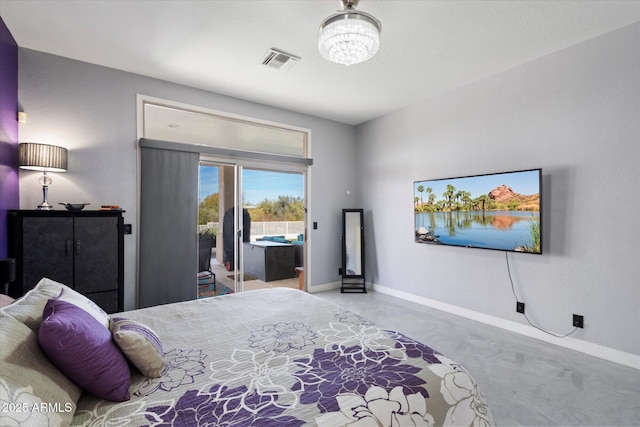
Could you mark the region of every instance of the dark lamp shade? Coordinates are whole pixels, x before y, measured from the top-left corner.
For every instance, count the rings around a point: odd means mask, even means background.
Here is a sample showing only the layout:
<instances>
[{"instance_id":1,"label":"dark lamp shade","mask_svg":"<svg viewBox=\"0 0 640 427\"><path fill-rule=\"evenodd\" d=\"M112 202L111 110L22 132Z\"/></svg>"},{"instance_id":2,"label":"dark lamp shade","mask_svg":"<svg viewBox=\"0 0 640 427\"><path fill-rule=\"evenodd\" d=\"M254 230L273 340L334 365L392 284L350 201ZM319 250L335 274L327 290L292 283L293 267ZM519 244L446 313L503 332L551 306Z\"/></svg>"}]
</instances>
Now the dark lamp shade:
<instances>
[{"instance_id":1,"label":"dark lamp shade","mask_svg":"<svg viewBox=\"0 0 640 427\"><path fill-rule=\"evenodd\" d=\"M67 158L67 149L62 147L51 145L35 143L19 143L19 164L20 168L24 169L48 172L66 172L68 167Z\"/></svg>"}]
</instances>

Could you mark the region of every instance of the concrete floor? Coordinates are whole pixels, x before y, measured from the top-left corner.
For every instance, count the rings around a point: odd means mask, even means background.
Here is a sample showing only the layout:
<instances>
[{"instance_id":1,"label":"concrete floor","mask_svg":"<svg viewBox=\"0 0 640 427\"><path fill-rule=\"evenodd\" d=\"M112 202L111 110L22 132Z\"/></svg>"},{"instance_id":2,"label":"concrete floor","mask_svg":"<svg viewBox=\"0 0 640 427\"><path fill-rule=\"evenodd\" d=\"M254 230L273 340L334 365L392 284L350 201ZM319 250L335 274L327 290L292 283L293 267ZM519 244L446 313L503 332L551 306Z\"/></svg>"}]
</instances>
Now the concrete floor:
<instances>
[{"instance_id":1,"label":"concrete floor","mask_svg":"<svg viewBox=\"0 0 640 427\"><path fill-rule=\"evenodd\" d=\"M247 291L266 288L283 287L287 287L295 289L299 289L299 278L295 275L296 273L292 271L293 277L286 279L267 282L257 279L244 281L244 290ZM234 289L234 272L230 271L227 271L225 267L217 262L214 256L211 262L212 271L216 274L216 282L221 284L231 289Z\"/></svg>"},{"instance_id":2,"label":"concrete floor","mask_svg":"<svg viewBox=\"0 0 640 427\"><path fill-rule=\"evenodd\" d=\"M336 290L317 293L313 295L342 306L385 327L405 334L422 342L464 366L476 380L491 409L497 426L545 426L549 425L570 426L640 426L640 371L540 341L444 312L375 292L364 294L342 294Z\"/></svg>"}]
</instances>

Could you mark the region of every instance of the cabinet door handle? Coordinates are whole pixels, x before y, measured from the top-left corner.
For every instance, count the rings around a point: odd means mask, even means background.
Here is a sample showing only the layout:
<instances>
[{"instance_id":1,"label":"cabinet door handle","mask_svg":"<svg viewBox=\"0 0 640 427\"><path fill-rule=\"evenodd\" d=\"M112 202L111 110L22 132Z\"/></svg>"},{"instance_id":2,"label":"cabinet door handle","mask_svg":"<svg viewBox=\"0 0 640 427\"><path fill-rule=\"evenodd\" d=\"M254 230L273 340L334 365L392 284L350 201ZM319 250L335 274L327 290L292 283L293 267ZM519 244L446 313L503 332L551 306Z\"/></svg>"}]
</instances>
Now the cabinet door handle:
<instances>
[{"instance_id":1,"label":"cabinet door handle","mask_svg":"<svg viewBox=\"0 0 640 427\"><path fill-rule=\"evenodd\" d=\"M68 256L69 256L72 250L72 244L71 240L66 240L65 251L65 255Z\"/></svg>"},{"instance_id":2,"label":"cabinet door handle","mask_svg":"<svg viewBox=\"0 0 640 427\"><path fill-rule=\"evenodd\" d=\"M79 256L80 254L80 241L78 238L76 241L75 247L76 245L75 252L76 256Z\"/></svg>"}]
</instances>

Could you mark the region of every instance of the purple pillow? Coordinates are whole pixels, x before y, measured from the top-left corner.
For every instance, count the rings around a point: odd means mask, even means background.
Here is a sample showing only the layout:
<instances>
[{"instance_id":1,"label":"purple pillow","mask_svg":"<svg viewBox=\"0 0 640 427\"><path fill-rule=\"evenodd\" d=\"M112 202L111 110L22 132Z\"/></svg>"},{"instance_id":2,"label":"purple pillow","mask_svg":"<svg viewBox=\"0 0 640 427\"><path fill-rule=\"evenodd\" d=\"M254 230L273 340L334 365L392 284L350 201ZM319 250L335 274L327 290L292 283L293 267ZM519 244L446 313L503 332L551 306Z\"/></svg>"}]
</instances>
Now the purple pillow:
<instances>
[{"instance_id":1,"label":"purple pillow","mask_svg":"<svg viewBox=\"0 0 640 427\"><path fill-rule=\"evenodd\" d=\"M38 336L40 347L55 366L68 378L80 387L99 398L114 401L125 401L130 399L129 389L131 377L127 361L111 338L111 333L92 316L78 306L65 301L50 299L46 304L43 314L43 320Z\"/></svg>"}]
</instances>

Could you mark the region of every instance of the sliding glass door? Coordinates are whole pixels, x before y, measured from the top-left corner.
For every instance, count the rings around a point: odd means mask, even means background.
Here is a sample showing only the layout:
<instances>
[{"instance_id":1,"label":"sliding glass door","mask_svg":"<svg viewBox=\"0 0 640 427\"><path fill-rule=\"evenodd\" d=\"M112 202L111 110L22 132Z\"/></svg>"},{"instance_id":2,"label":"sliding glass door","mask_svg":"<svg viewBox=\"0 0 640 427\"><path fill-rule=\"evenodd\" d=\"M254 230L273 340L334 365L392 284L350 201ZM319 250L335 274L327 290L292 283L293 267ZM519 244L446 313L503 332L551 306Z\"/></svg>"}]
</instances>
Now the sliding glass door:
<instances>
[{"instance_id":1,"label":"sliding glass door","mask_svg":"<svg viewBox=\"0 0 640 427\"><path fill-rule=\"evenodd\" d=\"M303 290L304 270L305 220L306 215L304 183L305 173L298 170L246 166L242 170L242 187L243 205L250 215L251 221L251 230L248 241L243 242L244 289L249 290L278 287L288 287Z\"/></svg>"},{"instance_id":2,"label":"sliding glass door","mask_svg":"<svg viewBox=\"0 0 640 427\"><path fill-rule=\"evenodd\" d=\"M238 171L239 167L235 164L216 161L201 161L199 169L198 208L198 232L200 245L198 283L198 298L220 295L241 291L241 275L234 274L238 269L238 246L235 240L238 233L236 213L238 181Z\"/></svg>"},{"instance_id":3,"label":"sliding glass door","mask_svg":"<svg viewBox=\"0 0 640 427\"><path fill-rule=\"evenodd\" d=\"M251 290L278 287L304 288L305 207L304 196L304 170L293 170L274 166L267 168L249 164L227 163L212 159L202 159L199 172L199 191L198 231L201 251L200 255L206 261L199 266L198 287L198 298Z\"/></svg>"}]
</instances>

